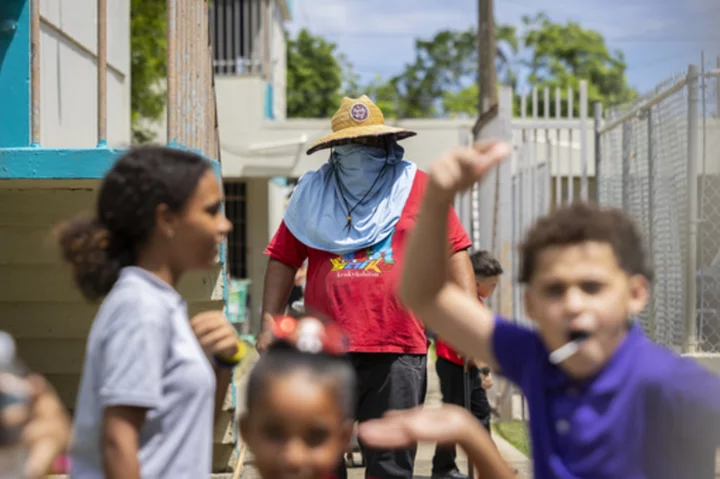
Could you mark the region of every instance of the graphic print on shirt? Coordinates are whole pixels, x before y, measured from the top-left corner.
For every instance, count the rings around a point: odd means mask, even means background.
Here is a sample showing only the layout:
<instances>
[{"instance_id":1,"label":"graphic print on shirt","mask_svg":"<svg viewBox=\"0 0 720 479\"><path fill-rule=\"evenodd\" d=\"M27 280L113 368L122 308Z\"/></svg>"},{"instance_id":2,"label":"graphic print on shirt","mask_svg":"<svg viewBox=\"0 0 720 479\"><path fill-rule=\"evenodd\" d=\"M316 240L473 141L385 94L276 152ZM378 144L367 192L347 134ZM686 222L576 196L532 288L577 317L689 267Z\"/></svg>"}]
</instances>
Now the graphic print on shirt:
<instances>
[{"instance_id":1,"label":"graphic print on shirt","mask_svg":"<svg viewBox=\"0 0 720 479\"><path fill-rule=\"evenodd\" d=\"M359 277L378 276L393 268L395 264L393 257L392 241L394 234L390 234L386 239L375 245L357 252L350 253L330 259L332 266L331 272L336 272L338 277Z\"/></svg>"}]
</instances>

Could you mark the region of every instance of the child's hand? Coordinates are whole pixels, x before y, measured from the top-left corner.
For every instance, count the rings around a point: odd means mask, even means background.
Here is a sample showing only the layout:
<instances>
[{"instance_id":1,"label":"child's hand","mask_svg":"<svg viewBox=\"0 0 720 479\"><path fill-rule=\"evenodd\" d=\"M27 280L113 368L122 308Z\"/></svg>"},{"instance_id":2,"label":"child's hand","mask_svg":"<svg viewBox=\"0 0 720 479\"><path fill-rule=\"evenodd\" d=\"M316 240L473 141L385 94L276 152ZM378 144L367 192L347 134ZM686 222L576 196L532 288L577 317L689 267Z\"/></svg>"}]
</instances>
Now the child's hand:
<instances>
[{"instance_id":1,"label":"child's hand","mask_svg":"<svg viewBox=\"0 0 720 479\"><path fill-rule=\"evenodd\" d=\"M482 374L480 375L482 383L481 386L486 391L493 387L494 383L492 372L487 373L489 374Z\"/></svg>"},{"instance_id":2,"label":"child's hand","mask_svg":"<svg viewBox=\"0 0 720 479\"><path fill-rule=\"evenodd\" d=\"M474 147L458 148L446 154L432 165L429 176L430 184L440 193L450 199L456 192L466 190L476 183L492 168L512 153L512 146L506 143L495 141L478 142Z\"/></svg>"},{"instance_id":3,"label":"child's hand","mask_svg":"<svg viewBox=\"0 0 720 479\"><path fill-rule=\"evenodd\" d=\"M29 421L22 431L22 439L29 449L29 453L26 465L26 477L30 479L38 479L46 475L56 457L66 450L69 442L71 428L69 416L57 396L53 388L41 376L31 376L30 381L33 401L31 406Z\"/></svg>"},{"instance_id":4,"label":"child's hand","mask_svg":"<svg viewBox=\"0 0 720 479\"><path fill-rule=\"evenodd\" d=\"M452 405L444 405L439 408L418 408L407 410L389 411L381 418L364 422L359 425L359 437L370 447L385 449L404 448L419 442L457 443L463 440L469 422L474 420L465 409Z\"/></svg>"},{"instance_id":5,"label":"child's hand","mask_svg":"<svg viewBox=\"0 0 720 479\"><path fill-rule=\"evenodd\" d=\"M273 316L267 313L263 313L262 324L261 331L257 338L256 345L256 349L261 353L265 352L270 345L274 339L273 330L274 320Z\"/></svg>"},{"instance_id":6,"label":"child's hand","mask_svg":"<svg viewBox=\"0 0 720 479\"><path fill-rule=\"evenodd\" d=\"M190 320L191 327L201 346L205 350L206 354L227 357L233 357L238 351L238 341L234 330L232 326L221 311L208 311L196 315Z\"/></svg>"}]
</instances>

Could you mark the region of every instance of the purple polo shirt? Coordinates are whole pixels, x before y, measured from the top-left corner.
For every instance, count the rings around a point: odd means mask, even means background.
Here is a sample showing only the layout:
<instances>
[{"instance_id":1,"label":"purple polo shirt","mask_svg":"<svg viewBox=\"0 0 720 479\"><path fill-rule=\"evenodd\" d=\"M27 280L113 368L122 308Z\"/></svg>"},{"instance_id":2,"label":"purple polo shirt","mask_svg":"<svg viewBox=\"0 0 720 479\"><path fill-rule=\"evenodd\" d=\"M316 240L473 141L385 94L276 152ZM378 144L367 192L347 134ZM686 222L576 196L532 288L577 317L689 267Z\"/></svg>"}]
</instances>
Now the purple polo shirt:
<instances>
[{"instance_id":1,"label":"purple polo shirt","mask_svg":"<svg viewBox=\"0 0 720 479\"><path fill-rule=\"evenodd\" d=\"M643 333L640 325L634 324L611 360L595 378L582 382L574 381L549 362L547 350L536 332L498 317L493 338L494 354L502 374L521 388L528 402L535 479L605 478L610 479L714 479L715 451L720 445L720 378L690 360L682 358L649 340Z\"/></svg>"}]
</instances>

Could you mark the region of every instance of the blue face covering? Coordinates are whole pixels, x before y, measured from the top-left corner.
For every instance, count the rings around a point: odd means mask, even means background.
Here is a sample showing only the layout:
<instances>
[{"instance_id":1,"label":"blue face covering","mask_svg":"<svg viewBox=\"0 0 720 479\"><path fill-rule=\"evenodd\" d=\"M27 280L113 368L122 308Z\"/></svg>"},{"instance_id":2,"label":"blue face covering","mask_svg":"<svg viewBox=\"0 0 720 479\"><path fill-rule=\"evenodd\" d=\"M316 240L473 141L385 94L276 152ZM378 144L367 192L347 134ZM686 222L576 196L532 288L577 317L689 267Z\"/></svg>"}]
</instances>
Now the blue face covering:
<instances>
[{"instance_id":1,"label":"blue face covering","mask_svg":"<svg viewBox=\"0 0 720 479\"><path fill-rule=\"evenodd\" d=\"M334 149L328 162L316 171L309 172L301 178L293 193L284 218L285 224L297 239L309 247L342 255L375 245L388 238L393 232L410 193L417 169L416 165L403 159L404 149L393 140L386 149L357 144L342 145ZM352 219L348 225L348 212Z\"/></svg>"}]
</instances>

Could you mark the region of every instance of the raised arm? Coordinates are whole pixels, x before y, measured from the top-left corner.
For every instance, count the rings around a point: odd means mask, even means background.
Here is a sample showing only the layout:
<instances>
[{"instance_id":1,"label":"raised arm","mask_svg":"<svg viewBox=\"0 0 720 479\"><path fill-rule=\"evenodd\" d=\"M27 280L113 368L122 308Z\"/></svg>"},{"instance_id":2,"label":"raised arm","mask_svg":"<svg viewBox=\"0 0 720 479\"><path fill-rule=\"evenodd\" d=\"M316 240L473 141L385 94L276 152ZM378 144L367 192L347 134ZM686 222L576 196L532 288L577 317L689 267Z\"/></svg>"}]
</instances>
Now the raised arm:
<instances>
[{"instance_id":1,"label":"raised arm","mask_svg":"<svg viewBox=\"0 0 720 479\"><path fill-rule=\"evenodd\" d=\"M433 165L417 224L409 240L407 257L423 259L405 263L400 293L401 299L429 327L464 353L487 363L493 368L496 364L492 353L491 342L494 325L492 313L484 307L479 302L451 280L450 261L448 257L447 218L456 193L470 187L488 171L511 153L511 147L503 143L493 143L478 144L475 148L457 149L445 155Z\"/></svg>"},{"instance_id":2,"label":"raised arm","mask_svg":"<svg viewBox=\"0 0 720 479\"><path fill-rule=\"evenodd\" d=\"M467 250L463 250L455 253L450 256L449 269L449 279L472 297L475 297L475 278L469 254Z\"/></svg>"},{"instance_id":3,"label":"raised arm","mask_svg":"<svg viewBox=\"0 0 720 479\"><path fill-rule=\"evenodd\" d=\"M487 431L467 410L455 405L444 405L439 408L419 408L388 412L384 417L367 421L360 424L359 429L360 438L369 446L386 449L402 448L415 445L419 442L434 442L460 445L476 469L477 476L498 479L513 479L515 475L502 457Z\"/></svg>"}]
</instances>

